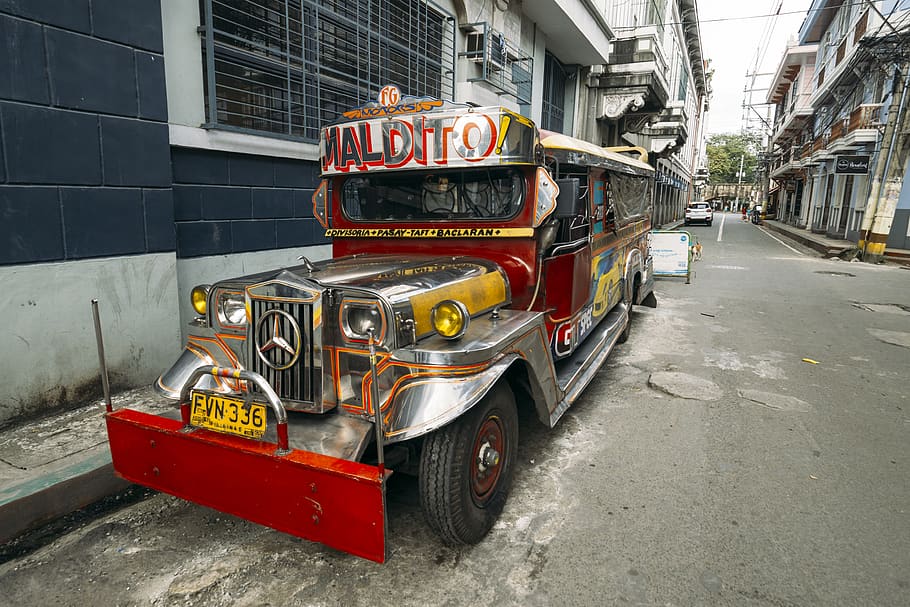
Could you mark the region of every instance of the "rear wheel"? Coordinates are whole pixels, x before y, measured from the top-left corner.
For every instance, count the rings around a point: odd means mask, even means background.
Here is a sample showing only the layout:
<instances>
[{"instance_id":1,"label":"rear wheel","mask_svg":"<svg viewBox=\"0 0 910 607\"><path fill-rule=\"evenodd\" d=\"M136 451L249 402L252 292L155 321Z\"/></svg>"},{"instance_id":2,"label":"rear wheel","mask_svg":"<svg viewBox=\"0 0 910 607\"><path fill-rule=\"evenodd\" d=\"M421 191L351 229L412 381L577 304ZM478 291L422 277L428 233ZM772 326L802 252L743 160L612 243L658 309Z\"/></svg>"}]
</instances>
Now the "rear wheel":
<instances>
[{"instance_id":1,"label":"rear wheel","mask_svg":"<svg viewBox=\"0 0 910 607\"><path fill-rule=\"evenodd\" d=\"M638 297L638 293L640 285L640 279L637 274L633 283L632 292L630 293L624 290L624 302L627 307L627 312L628 316L626 325L619 337L617 343L622 344L627 342L631 332L631 313L632 307Z\"/></svg>"},{"instance_id":2,"label":"rear wheel","mask_svg":"<svg viewBox=\"0 0 910 607\"><path fill-rule=\"evenodd\" d=\"M459 419L427 437L420 457L419 488L421 503L428 524L445 543L452 545L477 543L486 535L497 519L505 504L512 479L518 439L518 422L514 396L506 383L500 382L477 404Z\"/></svg>"}]
</instances>

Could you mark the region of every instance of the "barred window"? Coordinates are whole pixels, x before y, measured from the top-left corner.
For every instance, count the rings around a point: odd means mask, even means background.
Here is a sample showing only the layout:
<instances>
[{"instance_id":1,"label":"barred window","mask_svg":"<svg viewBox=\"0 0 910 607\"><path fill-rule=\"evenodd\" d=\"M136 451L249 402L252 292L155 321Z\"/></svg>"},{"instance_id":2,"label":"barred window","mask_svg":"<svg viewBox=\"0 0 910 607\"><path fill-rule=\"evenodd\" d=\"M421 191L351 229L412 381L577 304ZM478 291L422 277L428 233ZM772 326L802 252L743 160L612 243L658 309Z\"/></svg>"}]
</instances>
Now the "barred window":
<instances>
[{"instance_id":1,"label":"barred window","mask_svg":"<svg viewBox=\"0 0 910 607\"><path fill-rule=\"evenodd\" d=\"M565 70L561 63L552 54L546 53L545 60L542 113L541 128L558 132L563 132L565 121L566 87L567 79Z\"/></svg>"},{"instance_id":2,"label":"barred window","mask_svg":"<svg viewBox=\"0 0 910 607\"><path fill-rule=\"evenodd\" d=\"M374 99L379 89L386 84L397 85L405 95L453 98L455 19L428 0L200 0L204 30L205 101L208 126L271 133L317 142L321 126L338 118L342 112Z\"/></svg>"}]
</instances>

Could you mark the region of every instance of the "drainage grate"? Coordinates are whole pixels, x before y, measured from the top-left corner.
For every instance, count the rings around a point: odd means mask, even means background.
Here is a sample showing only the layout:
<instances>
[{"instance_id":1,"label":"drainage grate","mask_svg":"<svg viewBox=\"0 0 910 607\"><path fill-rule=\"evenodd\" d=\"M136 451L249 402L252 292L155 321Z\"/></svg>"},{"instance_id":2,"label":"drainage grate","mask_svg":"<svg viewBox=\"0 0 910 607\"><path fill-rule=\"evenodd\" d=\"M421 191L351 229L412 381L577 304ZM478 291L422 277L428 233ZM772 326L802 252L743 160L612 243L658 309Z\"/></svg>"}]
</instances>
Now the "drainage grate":
<instances>
[{"instance_id":1,"label":"drainage grate","mask_svg":"<svg viewBox=\"0 0 910 607\"><path fill-rule=\"evenodd\" d=\"M846 272L830 271L817 271L814 273L833 276L854 277L856 276L851 273Z\"/></svg>"}]
</instances>

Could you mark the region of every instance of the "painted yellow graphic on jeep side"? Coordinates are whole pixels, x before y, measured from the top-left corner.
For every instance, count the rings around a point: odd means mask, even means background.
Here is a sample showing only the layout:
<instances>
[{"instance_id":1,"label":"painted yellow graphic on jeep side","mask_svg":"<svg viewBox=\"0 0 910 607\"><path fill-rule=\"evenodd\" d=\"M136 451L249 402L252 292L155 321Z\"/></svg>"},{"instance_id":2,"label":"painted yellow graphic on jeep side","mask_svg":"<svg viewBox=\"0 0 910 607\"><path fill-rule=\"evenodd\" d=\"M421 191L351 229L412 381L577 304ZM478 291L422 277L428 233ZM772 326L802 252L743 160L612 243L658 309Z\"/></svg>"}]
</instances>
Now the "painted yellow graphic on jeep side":
<instances>
[{"instance_id":1,"label":"painted yellow graphic on jeep side","mask_svg":"<svg viewBox=\"0 0 910 607\"><path fill-rule=\"evenodd\" d=\"M611 249L595 257L592 261L592 274L594 278L593 301L593 316L597 318L604 314L607 310L611 309L613 304L617 302L621 277L621 271L620 264L615 262L616 251Z\"/></svg>"}]
</instances>

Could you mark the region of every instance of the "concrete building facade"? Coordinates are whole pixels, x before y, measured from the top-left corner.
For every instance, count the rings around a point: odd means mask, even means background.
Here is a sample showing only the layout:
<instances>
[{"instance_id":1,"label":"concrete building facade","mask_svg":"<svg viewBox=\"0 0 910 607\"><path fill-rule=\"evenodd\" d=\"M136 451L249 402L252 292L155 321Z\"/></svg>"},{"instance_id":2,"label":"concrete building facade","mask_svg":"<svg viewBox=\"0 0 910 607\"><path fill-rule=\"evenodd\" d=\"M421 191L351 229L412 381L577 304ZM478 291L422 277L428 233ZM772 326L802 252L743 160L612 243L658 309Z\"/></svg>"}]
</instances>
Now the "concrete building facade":
<instances>
[{"instance_id":1,"label":"concrete building facade","mask_svg":"<svg viewBox=\"0 0 910 607\"><path fill-rule=\"evenodd\" d=\"M372 100L384 84L396 84L405 94L508 107L530 116L541 128L579 136L601 145L641 145L653 153L659 173L658 222L681 216L695 157L694 140L707 95L694 0L637 0L593 3L587 0L368 0L327 2L310 0L75 0L61 4L10 0L0 4L0 148L0 208L3 214L0 272L5 284L3 308L15 329L0 336L0 356L9 378L0 391L0 424L100 395L90 300L99 299L113 386L125 387L149 383L176 358L191 311L187 293L194 285L292 263L302 254L314 260L330 256L330 245L312 214L310 200L318 179L318 129L348 109Z\"/></svg>"}]
</instances>

